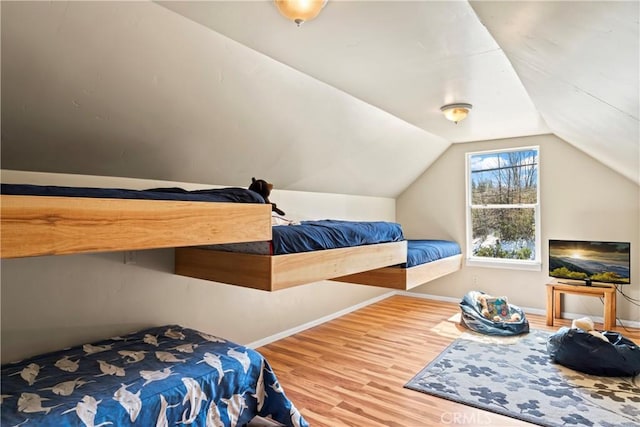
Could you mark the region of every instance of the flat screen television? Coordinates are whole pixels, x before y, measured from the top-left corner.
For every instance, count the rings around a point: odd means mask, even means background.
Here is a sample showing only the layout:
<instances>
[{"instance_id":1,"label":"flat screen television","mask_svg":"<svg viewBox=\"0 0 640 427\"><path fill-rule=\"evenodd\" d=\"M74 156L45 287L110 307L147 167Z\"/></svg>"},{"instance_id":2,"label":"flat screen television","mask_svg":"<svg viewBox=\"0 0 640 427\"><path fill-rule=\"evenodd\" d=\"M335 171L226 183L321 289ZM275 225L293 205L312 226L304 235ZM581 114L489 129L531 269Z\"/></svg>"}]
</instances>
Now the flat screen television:
<instances>
[{"instance_id":1,"label":"flat screen television","mask_svg":"<svg viewBox=\"0 0 640 427\"><path fill-rule=\"evenodd\" d=\"M566 240L549 240L549 275L555 278L568 280L570 283L590 286L594 283L600 283L620 285L630 285L630 271L631 261L630 242L610 242Z\"/></svg>"}]
</instances>

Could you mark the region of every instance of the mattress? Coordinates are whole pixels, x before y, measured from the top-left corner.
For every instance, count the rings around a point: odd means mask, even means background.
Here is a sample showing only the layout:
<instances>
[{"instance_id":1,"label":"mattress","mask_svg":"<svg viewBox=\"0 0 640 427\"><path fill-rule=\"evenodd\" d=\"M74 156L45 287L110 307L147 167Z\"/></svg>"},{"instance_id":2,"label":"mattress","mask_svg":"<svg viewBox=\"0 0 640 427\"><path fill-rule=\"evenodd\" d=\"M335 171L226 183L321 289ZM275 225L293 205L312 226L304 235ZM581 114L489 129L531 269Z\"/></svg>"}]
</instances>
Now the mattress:
<instances>
[{"instance_id":1,"label":"mattress","mask_svg":"<svg viewBox=\"0 0 640 427\"><path fill-rule=\"evenodd\" d=\"M1 184L1 194L16 195L50 196L105 198L130 199L192 201L215 202L258 203L265 203L264 199L257 193L247 189L234 187L215 189L207 189L190 191L175 187L169 188L157 188L145 190L136 190L112 188L75 187L30 185L24 184Z\"/></svg>"},{"instance_id":2,"label":"mattress","mask_svg":"<svg viewBox=\"0 0 640 427\"><path fill-rule=\"evenodd\" d=\"M407 240L407 262L400 265L399 267L406 268L423 264L456 255L461 254L461 249L459 244L453 241L439 240Z\"/></svg>"},{"instance_id":3,"label":"mattress","mask_svg":"<svg viewBox=\"0 0 640 427\"><path fill-rule=\"evenodd\" d=\"M340 220L319 220L315 221L304 221L296 225L272 226L272 240L265 242L238 243L204 246L208 249L266 255L280 255L365 245L400 241L404 240L403 232L400 224L382 221L370 222L345 221Z\"/></svg>"},{"instance_id":4,"label":"mattress","mask_svg":"<svg viewBox=\"0 0 640 427\"><path fill-rule=\"evenodd\" d=\"M308 426L291 401L287 398L272 369L260 353L227 340L176 325L169 325L144 330L127 335L30 358L16 363L3 365L1 371L1 400L0 425L5 426L29 425L48 426L92 426L103 425L126 426L166 426L180 424L199 426L243 426L256 416L270 418L287 426Z\"/></svg>"}]
</instances>

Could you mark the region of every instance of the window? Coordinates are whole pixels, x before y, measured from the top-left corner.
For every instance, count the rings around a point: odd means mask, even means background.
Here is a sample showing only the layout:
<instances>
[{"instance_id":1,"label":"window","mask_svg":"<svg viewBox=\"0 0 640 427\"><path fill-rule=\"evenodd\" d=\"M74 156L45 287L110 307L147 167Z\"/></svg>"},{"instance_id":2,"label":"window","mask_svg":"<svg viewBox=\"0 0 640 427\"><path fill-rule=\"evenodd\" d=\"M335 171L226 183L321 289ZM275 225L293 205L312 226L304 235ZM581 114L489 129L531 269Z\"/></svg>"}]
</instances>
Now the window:
<instances>
[{"instance_id":1,"label":"window","mask_svg":"<svg viewBox=\"0 0 640 427\"><path fill-rule=\"evenodd\" d=\"M540 270L540 213L538 180L539 176L539 147L528 147L509 150L467 153L467 265Z\"/></svg>"}]
</instances>

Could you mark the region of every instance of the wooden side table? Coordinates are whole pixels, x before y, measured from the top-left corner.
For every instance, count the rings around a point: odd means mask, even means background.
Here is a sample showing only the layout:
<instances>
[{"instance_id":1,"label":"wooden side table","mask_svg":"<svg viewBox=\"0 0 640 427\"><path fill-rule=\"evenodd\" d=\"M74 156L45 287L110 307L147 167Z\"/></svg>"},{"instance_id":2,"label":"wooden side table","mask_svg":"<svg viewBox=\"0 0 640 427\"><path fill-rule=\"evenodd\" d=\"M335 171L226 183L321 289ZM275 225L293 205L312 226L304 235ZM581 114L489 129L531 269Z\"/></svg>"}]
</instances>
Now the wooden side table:
<instances>
[{"instance_id":1,"label":"wooden side table","mask_svg":"<svg viewBox=\"0 0 640 427\"><path fill-rule=\"evenodd\" d=\"M593 286L575 285L552 283L547 284L547 301L546 322L548 326L553 326L555 319L560 319L562 311L561 294L574 294L578 295L599 297L604 298L604 330L611 330L616 324L616 288L613 286L599 287Z\"/></svg>"}]
</instances>

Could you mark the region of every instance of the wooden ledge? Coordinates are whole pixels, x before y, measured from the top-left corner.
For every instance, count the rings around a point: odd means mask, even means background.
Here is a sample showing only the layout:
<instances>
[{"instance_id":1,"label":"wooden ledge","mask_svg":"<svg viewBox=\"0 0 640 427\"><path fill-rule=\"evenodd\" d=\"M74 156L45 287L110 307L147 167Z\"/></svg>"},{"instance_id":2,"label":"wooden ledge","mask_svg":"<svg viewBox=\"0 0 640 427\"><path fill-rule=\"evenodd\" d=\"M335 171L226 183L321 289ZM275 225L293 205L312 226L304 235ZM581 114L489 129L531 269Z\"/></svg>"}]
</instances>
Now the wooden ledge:
<instances>
[{"instance_id":1,"label":"wooden ledge","mask_svg":"<svg viewBox=\"0 0 640 427\"><path fill-rule=\"evenodd\" d=\"M268 291L273 291L333 278L368 270L401 263L406 260L407 246L406 241L298 253L283 255L260 255L218 251L199 248L177 248L175 256L175 273L181 275Z\"/></svg>"},{"instance_id":2,"label":"wooden ledge","mask_svg":"<svg viewBox=\"0 0 640 427\"><path fill-rule=\"evenodd\" d=\"M263 240L271 240L271 219L270 206L261 204L119 199L46 196L0 195L1 210L0 227L1 238L0 257L5 258L146 249Z\"/></svg>"}]
</instances>

